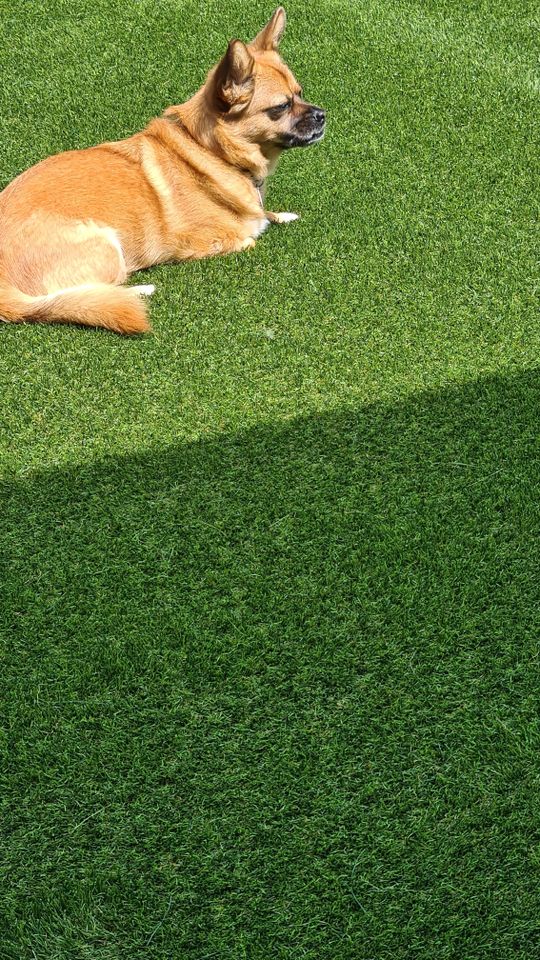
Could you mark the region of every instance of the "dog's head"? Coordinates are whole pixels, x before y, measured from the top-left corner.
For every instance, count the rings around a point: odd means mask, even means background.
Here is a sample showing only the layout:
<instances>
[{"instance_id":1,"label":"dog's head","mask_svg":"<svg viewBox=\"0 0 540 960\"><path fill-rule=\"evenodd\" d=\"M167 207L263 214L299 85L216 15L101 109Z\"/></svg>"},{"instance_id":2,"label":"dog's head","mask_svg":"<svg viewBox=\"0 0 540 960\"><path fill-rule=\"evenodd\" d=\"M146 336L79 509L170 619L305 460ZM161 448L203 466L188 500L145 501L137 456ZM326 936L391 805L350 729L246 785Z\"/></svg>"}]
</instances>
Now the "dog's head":
<instances>
[{"instance_id":1,"label":"dog's head","mask_svg":"<svg viewBox=\"0 0 540 960\"><path fill-rule=\"evenodd\" d=\"M246 45L241 40L232 40L224 57L210 75L207 88L215 110L231 132L259 146L263 152L311 145L321 140L325 129L325 110L303 100L301 87L278 53L278 47L285 28L286 18L284 9L279 6L269 21L252 42Z\"/></svg>"}]
</instances>

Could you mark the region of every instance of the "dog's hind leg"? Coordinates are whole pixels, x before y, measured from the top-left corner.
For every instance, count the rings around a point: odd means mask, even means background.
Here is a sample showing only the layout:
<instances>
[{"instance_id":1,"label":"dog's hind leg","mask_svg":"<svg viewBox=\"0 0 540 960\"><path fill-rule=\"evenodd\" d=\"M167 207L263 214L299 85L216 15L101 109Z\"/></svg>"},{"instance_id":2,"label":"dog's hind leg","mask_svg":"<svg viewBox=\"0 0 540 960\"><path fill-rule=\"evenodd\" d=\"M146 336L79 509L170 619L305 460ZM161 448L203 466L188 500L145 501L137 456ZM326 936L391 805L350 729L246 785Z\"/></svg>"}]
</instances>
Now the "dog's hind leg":
<instances>
[{"instance_id":1,"label":"dog's hind leg","mask_svg":"<svg viewBox=\"0 0 540 960\"><path fill-rule=\"evenodd\" d=\"M10 322L33 320L44 322L75 322L87 325L105 327L120 333L139 333L149 329L145 308L140 298L153 292L152 286L119 287L127 278L128 273L120 242L114 230L91 221L79 222L36 214L20 229L15 242L5 248L0 283L0 317Z\"/></svg>"}]
</instances>

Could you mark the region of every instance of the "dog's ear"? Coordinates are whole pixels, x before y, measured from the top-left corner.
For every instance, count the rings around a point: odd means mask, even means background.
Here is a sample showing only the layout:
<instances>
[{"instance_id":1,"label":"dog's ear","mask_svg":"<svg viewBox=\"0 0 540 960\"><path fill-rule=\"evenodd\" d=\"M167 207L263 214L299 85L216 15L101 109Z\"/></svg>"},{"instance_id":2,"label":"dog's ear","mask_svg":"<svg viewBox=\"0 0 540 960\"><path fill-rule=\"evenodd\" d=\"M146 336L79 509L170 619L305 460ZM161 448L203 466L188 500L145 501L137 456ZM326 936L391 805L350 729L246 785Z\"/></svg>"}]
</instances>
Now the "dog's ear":
<instances>
[{"instance_id":1,"label":"dog's ear","mask_svg":"<svg viewBox=\"0 0 540 960\"><path fill-rule=\"evenodd\" d=\"M256 51L271 50L276 50L278 47L284 32L286 24L286 15L283 7L278 7L269 21L250 44L251 48Z\"/></svg>"},{"instance_id":2,"label":"dog's ear","mask_svg":"<svg viewBox=\"0 0 540 960\"><path fill-rule=\"evenodd\" d=\"M253 96L255 81L253 69L254 61L245 44L239 40L232 40L229 44L226 54L217 66L214 76L214 88L218 109L230 115L239 113L246 108Z\"/></svg>"}]
</instances>

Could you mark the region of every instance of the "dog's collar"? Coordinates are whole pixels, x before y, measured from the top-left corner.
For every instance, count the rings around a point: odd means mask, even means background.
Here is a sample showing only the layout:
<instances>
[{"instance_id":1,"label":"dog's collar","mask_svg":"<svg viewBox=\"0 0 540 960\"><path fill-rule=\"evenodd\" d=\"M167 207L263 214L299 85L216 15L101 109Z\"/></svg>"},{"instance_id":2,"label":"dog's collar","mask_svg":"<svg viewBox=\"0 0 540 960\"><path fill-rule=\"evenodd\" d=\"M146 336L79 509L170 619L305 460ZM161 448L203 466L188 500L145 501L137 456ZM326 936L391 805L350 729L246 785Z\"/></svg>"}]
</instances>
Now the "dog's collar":
<instances>
[{"instance_id":1,"label":"dog's collar","mask_svg":"<svg viewBox=\"0 0 540 960\"><path fill-rule=\"evenodd\" d=\"M259 200L261 207L264 207L264 203L262 193L262 188L264 184L264 179L258 179L251 177L252 182L257 192Z\"/></svg>"}]
</instances>

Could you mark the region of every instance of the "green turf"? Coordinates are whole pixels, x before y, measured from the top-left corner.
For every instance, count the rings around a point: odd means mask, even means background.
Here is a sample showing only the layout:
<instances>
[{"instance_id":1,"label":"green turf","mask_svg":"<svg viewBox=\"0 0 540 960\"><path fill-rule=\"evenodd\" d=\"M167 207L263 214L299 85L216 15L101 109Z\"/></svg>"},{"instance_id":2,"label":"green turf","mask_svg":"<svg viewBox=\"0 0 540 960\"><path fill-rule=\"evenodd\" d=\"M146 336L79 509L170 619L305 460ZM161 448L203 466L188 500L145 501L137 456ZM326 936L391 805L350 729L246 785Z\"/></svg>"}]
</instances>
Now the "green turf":
<instances>
[{"instance_id":1,"label":"green turf","mask_svg":"<svg viewBox=\"0 0 540 960\"><path fill-rule=\"evenodd\" d=\"M250 255L151 270L153 336L136 339L69 327L0 327L2 399L1 613L0 960L529 960L540 952L540 613L539 142L540 52L538 6L527 0L363 0L305 5L292 0L283 51L310 98L329 111L329 132L322 146L285 156L269 190L270 208L300 211L301 222L267 232ZM192 93L232 36L251 37L272 11L267 4L133 0L1 0L0 185L48 153L130 134L166 105Z\"/></svg>"}]
</instances>

